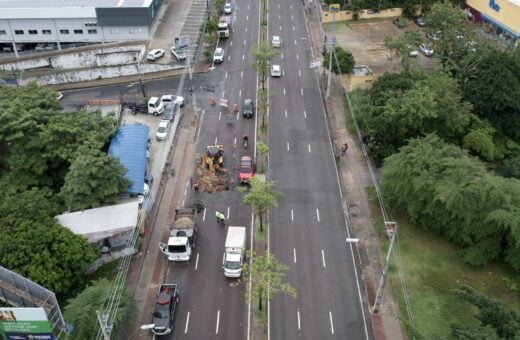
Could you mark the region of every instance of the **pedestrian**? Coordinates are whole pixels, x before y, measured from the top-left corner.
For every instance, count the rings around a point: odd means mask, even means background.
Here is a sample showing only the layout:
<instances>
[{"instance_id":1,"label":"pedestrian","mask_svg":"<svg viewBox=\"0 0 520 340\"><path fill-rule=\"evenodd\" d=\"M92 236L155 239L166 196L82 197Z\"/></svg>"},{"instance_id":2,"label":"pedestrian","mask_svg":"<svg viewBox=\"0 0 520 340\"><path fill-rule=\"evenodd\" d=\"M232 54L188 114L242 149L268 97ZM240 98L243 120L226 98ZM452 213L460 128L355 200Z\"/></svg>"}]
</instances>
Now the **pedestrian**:
<instances>
[{"instance_id":1,"label":"pedestrian","mask_svg":"<svg viewBox=\"0 0 520 340\"><path fill-rule=\"evenodd\" d=\"M348 145L346 142L342 145L341 150L341 155L345 155L348 149Z\"/></svg>"},{"instance_id":2,"label":"pedestrian","mask_svg":"<svg viewBox=\"0 0 520 340\"><path fill-rule=\"evenodd\" d=\"M217 224L219 224L224 225L225 221L225 215L221 212L217 210L216 213Z\"/></svg>"},{"instance_id":3,"label":"pedestrian","mask_svg":"<svg viewBox=\"0 0 520 340\"><path fill-rule=\"evenodd\" d=\"M199 185L198 181L194 181L193 186L193 188L196 194L200 193L199 192Z\"/></svg>"}]
</instances>

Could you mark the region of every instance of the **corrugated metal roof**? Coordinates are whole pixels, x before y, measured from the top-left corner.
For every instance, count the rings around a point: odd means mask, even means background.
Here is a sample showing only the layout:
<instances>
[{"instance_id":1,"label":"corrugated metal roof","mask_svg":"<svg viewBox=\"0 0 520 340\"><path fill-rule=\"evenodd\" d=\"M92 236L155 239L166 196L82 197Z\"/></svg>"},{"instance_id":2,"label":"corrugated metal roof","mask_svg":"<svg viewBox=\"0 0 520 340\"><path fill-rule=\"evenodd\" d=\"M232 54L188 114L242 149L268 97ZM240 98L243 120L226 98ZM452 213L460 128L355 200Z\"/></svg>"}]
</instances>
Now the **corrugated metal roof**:
<instances>
[{"instance_id":1,"label":"corrugated metal roof","mask_svg":"<svg viewBox=\"0 0 520 340\"><path fill-rule=\"evenodd\" d=\"M123 166L129 170L125 175L132 183L128 191L129 193L138 194L143 194L144 188L144 180L146 168L146 154L148 141L149 127L145 125L137 124L125 125L118 128L116 135L113 137L109 147L108 154L118 158Z\"/></svg>"},{"instance_id":2,"label":"corrugated metal roof","mask_svg":"<svg viewBox=\"0 0 520 340\"><path fill-rule=\"evenodd\" d=\"M12 9L21 8L82 8L111 7L144 7L149 5L151 1L145 0L2 0L0 3L0 8L14 8Z\"/></svg>"}]
</instances>

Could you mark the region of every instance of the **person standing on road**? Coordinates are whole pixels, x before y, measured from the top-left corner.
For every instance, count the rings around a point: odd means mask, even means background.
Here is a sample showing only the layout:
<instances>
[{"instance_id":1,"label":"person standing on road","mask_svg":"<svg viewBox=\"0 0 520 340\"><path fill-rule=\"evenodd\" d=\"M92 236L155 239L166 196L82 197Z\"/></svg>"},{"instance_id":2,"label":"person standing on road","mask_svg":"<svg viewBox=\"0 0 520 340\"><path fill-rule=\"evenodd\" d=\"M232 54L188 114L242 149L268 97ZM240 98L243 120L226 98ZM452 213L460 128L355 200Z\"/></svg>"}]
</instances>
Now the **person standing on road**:
<instances>
[{"instance_id":1,"label":"person standing on road","mask_svg":"<svg viewBox=\"0 0 520 340\"><path fill-rule=\"evenodd\" d=\"M341 155L345 155L348 149L348 145L346 142L342 145L341 150Z\"/></svg>"},{"instance_id":2,"label":"person standing on road","mask_svg":"<svg viewBox=\"0 0 520 340\"><path fill-rule=\"evenodd\" d=\"M217 210L216 209L216 214L217 224L220 224L224 225L225 221L225 215L221 212Z\"/></svg>"}]
</instances>

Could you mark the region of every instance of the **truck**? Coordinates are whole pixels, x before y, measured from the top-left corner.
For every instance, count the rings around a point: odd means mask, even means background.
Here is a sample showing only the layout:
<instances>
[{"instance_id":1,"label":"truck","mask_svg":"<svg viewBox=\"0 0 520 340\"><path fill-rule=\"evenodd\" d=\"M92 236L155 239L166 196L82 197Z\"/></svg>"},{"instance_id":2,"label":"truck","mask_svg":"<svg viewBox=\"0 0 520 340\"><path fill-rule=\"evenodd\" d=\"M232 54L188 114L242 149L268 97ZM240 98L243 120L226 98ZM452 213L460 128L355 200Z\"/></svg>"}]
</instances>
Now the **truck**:
<instances>
[{"instance_id":1,"label":"truck","mask_svg":"<svg viewBox=\"0 0 520 340\"><path fill-rule=\"evenodd\" d=\"M152 314L152 332L157 335L165 335L171 333L173 329L176 309L179 301L179 296L177 284L161 284L157 293L154 311Z\"/></svg>"},{"instance_id":2,"label":"truck","mask_svg":"<svg viewBox=\"0 0 520 340\"><path fill-rule=\"evenodd\" d=\"M246 226L229 226L227 232L225 243L225 251L223 255L223 262L222 266L224 270L224 276L231 278L239 278L242 273L242 266L244 262L246 241Z\"/></svg>"},{"instance_id":3,"label":"truck","mask_svg":"<svg viewBox=\"0 0 520 340\"><path fill-rule=\"evenodd\" d=\"M164 105L162 101L161 101L159 97L151 97L148 102L148 114L152 114L157 116L162 114L164 111Z\"/></svg>"},{"instance_id":4,"label":"truck","mask_svg":"<svg viewBox=\"0 0 520 340\"><path fill-rule=\"evenodd\" d=\"M167 243L160 242L159 245L160 251L171 261L190 261L195 245L195 241L197 230L197 212L195 208L182 208L175 210L175 218L170 230L170 235Z\"/></svg>"},{"instance_id":5,"label":"truck","mask_svg":"<svg viewBox=\"0 0 520 340\"><path fill-rule=\"evenodd\" d=\"M218 37L221 38L227 38L230 36L231 22L231 17L229 16L222 16L219 18L218 25Z\"/></svg>"}]
</instances>

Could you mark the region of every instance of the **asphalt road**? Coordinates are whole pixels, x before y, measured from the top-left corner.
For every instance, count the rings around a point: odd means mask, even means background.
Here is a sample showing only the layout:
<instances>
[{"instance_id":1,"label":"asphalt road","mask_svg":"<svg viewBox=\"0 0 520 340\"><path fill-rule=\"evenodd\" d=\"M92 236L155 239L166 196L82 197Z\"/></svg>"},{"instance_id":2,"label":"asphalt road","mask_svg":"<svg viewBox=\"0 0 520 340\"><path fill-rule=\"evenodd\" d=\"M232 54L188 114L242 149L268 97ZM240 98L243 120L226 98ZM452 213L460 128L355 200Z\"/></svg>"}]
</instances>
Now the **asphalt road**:
<instances>
[{"instance_id":1,"label":"asphalt road","mask_svg":"<svg viewBox=\"0 0 520 340\"><path fill-rule=\"evenodd\" d=\"M298 295L296 299L283 295L277 295L270 304L270 339L368 339L359 281L350 247L346 242L347 233L333 152L329 138L323 106L315 71L310 69L309 65L313 58L301 1L271 0L269 11L269 36L278 35L282 40L280 55L272 62L281 65L283 77L270 79L270 92L274 94L270 99L269 134L269 178L277 183L277 189L284 194L277 209L270 210L269 229L270 251L283 263L290 267L286 279L296 288Z\"/></svg>"}]
</instances>

